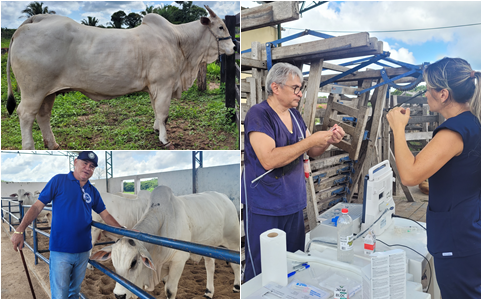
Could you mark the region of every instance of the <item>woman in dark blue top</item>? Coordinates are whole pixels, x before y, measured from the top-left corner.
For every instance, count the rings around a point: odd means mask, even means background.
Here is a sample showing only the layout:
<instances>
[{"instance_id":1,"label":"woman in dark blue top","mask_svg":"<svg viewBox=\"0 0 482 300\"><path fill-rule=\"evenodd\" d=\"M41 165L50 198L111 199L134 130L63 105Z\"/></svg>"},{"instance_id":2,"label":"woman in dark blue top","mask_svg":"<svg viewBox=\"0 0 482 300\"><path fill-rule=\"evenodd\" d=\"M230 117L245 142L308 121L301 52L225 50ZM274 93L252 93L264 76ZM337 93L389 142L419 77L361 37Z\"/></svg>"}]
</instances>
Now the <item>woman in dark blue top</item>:
<instances>
[{"instance_id":1,"label":"woman in dark blue top","mask_svg":"<svg viewBox=\"0 0 482 300\"><path fill-rule=\"evenodd\" d=\"M429 177L429 201L426 218L427 226L427 246L434 259L437 280L443 298L455 298L459 299L474 298L481 299L481 140L480 107L481 72L473 70L465 60L458 58L445 58L428 66L424 73L427 90L426 96L430 111L442 114L446 120L433 133L433 138L416 157L412 155L405 140L405 127L410 116L409 108L395 108L388 113L387 117L394 134L396 164L403 184L409 186L417 185Z\"/></svg>"}]
</instances>

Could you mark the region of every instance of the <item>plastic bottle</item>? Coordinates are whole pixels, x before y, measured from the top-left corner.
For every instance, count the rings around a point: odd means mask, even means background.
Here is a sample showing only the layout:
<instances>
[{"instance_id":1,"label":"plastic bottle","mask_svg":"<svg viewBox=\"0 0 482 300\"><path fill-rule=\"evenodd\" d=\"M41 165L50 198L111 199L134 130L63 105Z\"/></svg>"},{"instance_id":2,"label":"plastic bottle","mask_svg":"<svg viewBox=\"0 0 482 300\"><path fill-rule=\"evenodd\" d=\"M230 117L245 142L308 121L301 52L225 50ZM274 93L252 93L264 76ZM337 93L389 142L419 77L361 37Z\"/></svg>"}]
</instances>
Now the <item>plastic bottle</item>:
<instances>
[{"instance_id":1,"label":"plastic bottle","mask_svg":"<svg viewBox=\"0 0 482 300\"><path fill-rule=\"evenodd\" d=\"M376 244L376 238L374 232L371 230L370 230L364 239L364 253L368 255L369 255L375 252Z\"/></svg>"},{"instance_id":2,"label":"plastic bottle","mask_svg":"<svg viewBox=\"0 0 482 300\"><path fill-rule=\"evenodd\" d=\"M348 215L348 211L347 207L342 209L342 214L339 218L337 224L338 242L337 253L337 257L338 261L344 261L342 262L352 263L354 255L353 246L353 239L352 218Z\"/></svg>"}]
</instances>

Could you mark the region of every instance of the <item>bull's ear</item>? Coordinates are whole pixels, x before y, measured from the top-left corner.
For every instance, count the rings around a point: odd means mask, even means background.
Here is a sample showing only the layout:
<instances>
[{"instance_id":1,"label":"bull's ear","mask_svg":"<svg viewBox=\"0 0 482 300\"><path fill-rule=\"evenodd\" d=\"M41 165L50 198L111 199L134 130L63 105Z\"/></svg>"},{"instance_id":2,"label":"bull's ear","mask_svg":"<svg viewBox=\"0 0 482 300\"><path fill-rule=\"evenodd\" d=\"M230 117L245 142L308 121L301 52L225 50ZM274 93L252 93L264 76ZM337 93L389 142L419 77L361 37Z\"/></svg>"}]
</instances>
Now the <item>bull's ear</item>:
<instances>
[{"instance_id":1,"label":"bull's ear","mask_svg":"<svg viewBox=\"0 0 482 300\"><path fill-rule=\"evenodd\" d=\"M153 263L153 261L150 254L146 248L141 244L139 244L138 250L141 256L142 261L144 265L148 268L153 269L151 270L156 271L155 266Z\"/></svg>"},{"instance_id":2,"label":"bull's ear","mask_svg":"<svg viewBox=\"0 0 482 300\"><path fill-rule=\"evenodd\" d=\"M150 269L154 271L156 271L155 267L153 263L149 257L146 257L141 255L141 258L144 265Z\"/></svg>"},{"instance_id":3,"label":"bull's ear","mask_svg":"<svg viewBox=\"0 0 482 300\"><path fill-rule=\"evenodd\" d=\"M10 194L10 197L17 197L18 196L15 192L14 194Z\"/></svg>"},{"instance_id":4,"label":"bull's ear","mask_svg":"<svg viewBox=\"0 0 482 300\"><path fill-rule=\"evenodd\" d=\"M100 262L109 260L111 257L111 253L112 247L110 246L102 248L100 251L99 251L93 254L90 258L92 260Z\"/></svg>"},{"instance_id":5,"label":"bull's ear","mask_svg":"<svg viewBox=\"0 0 482 300\"><path fill-rule=\"evenodd\" d=\"M205 17L201 17L200 21L202 25L210 25L211 22L209 18Z\"/></svg>"}]
</instances>

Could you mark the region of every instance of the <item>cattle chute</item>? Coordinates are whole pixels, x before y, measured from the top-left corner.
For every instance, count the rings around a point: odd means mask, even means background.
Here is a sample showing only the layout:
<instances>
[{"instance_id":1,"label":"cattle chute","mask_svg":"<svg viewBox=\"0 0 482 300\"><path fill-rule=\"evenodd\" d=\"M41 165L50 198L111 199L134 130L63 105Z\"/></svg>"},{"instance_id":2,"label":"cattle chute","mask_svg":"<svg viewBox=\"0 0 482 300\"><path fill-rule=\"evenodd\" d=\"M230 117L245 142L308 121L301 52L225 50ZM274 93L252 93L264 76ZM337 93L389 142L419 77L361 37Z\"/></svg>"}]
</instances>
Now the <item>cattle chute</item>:
<instances>
[{"instance_id":1,"label":"cattle chute","mask_svg":"<svg viewBox=\"0 0 482 300\"><path fill-rule=\"evenodd\" d=\"M150 243L183 251L223 260L240 265L240 252L225 249L217 247L212 247L189 242L166 238L140 232L136 232L126 229L117 228L94 221L91 225L106 231ZM2 220L9 225L10 229L15 229L12 225L19 225L23 217L24 208L31 207L31 205L23 205L21 201L16 201L14 197L2 197ZM142 299L155 299L152 296L139 287L97 262L89 260L90 264L122 285L135 295ZM33 230L33 245L29 245L25 240L24 245L34 253L35 257L35 265L38 265L38 257L48 264L50 260L41 254L49 250L38 250L38 233L50 238L50 234L44 232L37 227L37 221L34 220L32 226L28 226ZM3 201L8 201L7 209L4 208ZM52 207L44 207L44 210L52 211ZM18 221L18 223L12 223L12 217ZM20 217L16 217L15 213L19 213ZM12 209L18 207L18 211ZM85 296L81 294L81 297L85 299ZM8 218L4 215L8 213Z\"/></svg>"}]
</instances>

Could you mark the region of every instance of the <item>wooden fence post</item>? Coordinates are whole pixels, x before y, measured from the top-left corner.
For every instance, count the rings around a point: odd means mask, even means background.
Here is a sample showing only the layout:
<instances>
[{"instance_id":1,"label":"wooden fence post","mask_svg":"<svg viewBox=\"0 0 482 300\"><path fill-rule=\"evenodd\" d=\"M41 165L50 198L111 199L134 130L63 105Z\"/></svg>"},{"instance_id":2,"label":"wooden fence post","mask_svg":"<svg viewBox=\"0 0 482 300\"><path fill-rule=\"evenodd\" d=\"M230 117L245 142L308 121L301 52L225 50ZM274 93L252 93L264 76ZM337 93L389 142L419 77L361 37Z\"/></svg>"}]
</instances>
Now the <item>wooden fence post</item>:
<instances>
[{"instance_id":1,"label":"wooden fence post","mask_svg":"<svg viewBox=\"0 0 482 300\"><path fill-rule=\"evenodd\" d=\"M207 89L206 82L207 64L206 62L202 62L199 69L197 77L197 82L198 90L200 91L204 91Z\"/></svg>"},{"instance_id":2,"label":"wooden fence post","mask_svg":"<svg viewBox=\"0 0 482 300\"><path fill-rule=\"evenodd\" d=\"M236 108L236 74L237 70L236 67L235 54L229 56L225 56L225 61L226 70L225 74L226 78L225 87L225 106L228 108ZM225 24L232 38L235 36L236 16L225 16ZM233 112L233 121L235 121L235 115Z\"/></svg>"}]
</instances>

